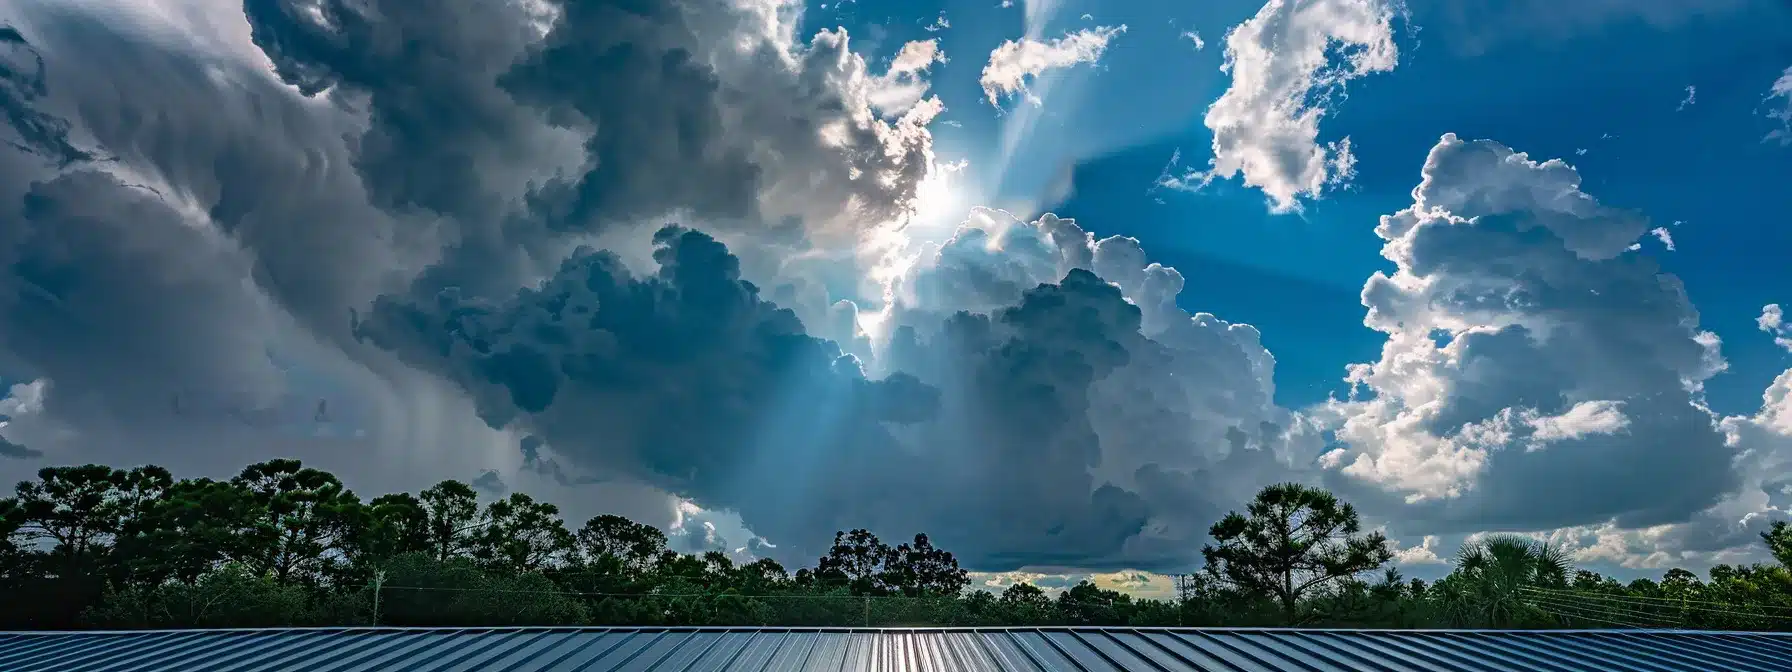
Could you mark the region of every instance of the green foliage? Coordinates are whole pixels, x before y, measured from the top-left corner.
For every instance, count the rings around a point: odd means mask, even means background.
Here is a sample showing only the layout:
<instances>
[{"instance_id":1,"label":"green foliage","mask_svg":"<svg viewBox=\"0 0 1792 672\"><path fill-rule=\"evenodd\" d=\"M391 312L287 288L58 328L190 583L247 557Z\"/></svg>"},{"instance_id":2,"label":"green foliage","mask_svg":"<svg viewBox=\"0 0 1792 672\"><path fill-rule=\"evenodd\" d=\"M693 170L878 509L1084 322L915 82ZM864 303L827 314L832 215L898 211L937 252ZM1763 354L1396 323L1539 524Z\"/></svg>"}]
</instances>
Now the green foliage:
<instances>
[{"instance_id":1,"label":"green foliage","mask_svg":"<svg viewBox=\"0 0 1792 672\"><path fill-rule=\"evenodd\" d=\"M1558 547L1548 543L1514 535L1496 535L1463 545L1458 553L1455 571L1440 582L1439 589L1447 595L1448 614L1454 625L1465 627L1540 627L1550 624L1550 614L1536 603L1542 590L1558 590L1566 587L1572 567L1566 553Z\"/></svg>"},{"instance_id":2,"label":"green foliage","mask_svg":"<svg viewBox=\"0 0 1792 672\"><path fill-rule=\"evenodd\" d=\"M335 625L470 626L574 624L616 625L1001 626L1245 626L1293 623L1345 627L1564 627L1655 626L1766 630L1792 624L1792 528L1779 524L1761 536L1779 564L1714 567L1706 579L1680 569L1627 584L1572 567L1560 549L1522 537L1494 536L1464 546L1450 575L1430 585L1385 566L1391 555L1380 533L1361 533L1355 510L1326 492L1298 485L1273 485L1213 527L1205 571L1184 578L1174 600L1141 599L1087 580L1057 592L1020 582L998 592L971 589L970 575L923 533L892 547L865 529L842 531L814 567L791 571L769 558L738 564L726 553L685 554L671 551L661 530L614 515L598 515L571 531L555 506L518 493L484 504L468 484L448 480L416 494L394 492L364 502L332 475L288 459L252 464L231 480L176 479L153 465L125 470L96 465L47 468L0 505L0 628L152 628Z\"/></svg>"},{"instance_id":3,"label":"green foliage","mask_svg":"<svg viewBox=\"0 0 1792 672\"><path fill-rule=\"evenodd\" d=\"M1285 624L1299 623L1301 601L1310 591L1327 589L1344 580L1380 567L1391 559L1392 553L1382 533L1360 534L1360 522L1356 510L1327 491L1288 482L1263 488L1247 507L1248 515L1231 512L1209 530L1215 543L1202 548L1210 577L1245 592L1273 597L1281 606Z\"/></svg>"}]
</instances>

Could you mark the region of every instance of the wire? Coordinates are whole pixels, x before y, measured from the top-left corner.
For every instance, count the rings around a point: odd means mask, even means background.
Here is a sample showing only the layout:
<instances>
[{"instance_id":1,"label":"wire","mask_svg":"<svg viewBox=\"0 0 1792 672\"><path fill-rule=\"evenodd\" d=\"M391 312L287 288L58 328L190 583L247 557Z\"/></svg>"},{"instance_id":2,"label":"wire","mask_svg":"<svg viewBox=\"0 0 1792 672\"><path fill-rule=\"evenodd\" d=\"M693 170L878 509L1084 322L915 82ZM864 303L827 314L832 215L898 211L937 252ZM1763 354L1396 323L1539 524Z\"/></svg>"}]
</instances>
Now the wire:
<instances>
[{"instance_id":1,"label":"wire","mask_svg":"<svg viewBox=\"0 0 1792 672\"><path fill-rule=\"evenodd\" d=\"M958 599L951 596L919 597L897 596L815 595L791 594L775 595L767 594L713 593L629 593L485 588L467 588L381 585L380 590L402 590L448 592L468 592L606 597L652 598L741 598L764 599L823 599L846 600L900 600L921 601Z\"/></svg>"},{"instance_id":2,"label":"wire","mask_svg":"<svg viewBox=\"0 0 1792 672\"><path fill-rule=\"evenodd\" d=\"M1554 591L1521 586L1521 590L1528 591L1561 599L1589 599L1656 609L1671 608L1725 614L1756 619L1769 619L1792 620L1792 615L1754 613L1732 609L1720 609L1711 607L1693 606L1700 604L1724 604L1716 602L1697 600L1688 600L1682 601L1663 598L1647 598L1643 596L1621 596L1587 592L1578 592ZM1745 605L1725 604L1739 609L1770 605ZM1643 600L1660 600L1659 602Z\"/></svg>"},{"instance_id":3,"label":"wire","mask_svg":"<svg viewBox=\"0 0 1792 672\"><path fill-rule=\"evenodd\" d=\"M1600 605L1600 609L1596 609L1591 605L1580 605L1558 600L1541 599L1533 597L1529 603L1540 608L1546 606L1559 609L1572 609L1603 614L1615 618L1619 617L1615 612L1620 611L1633 620L1641 620L1650 624L1644 627L1662 627L1658 624L1664 623L1677 627L1681 627L1683 623L1676 619L1664 617L1660 615L1630 610L1615 609L1609 605Z\"/></svg>"},{"instance_id":4,"label":"wire","mask_svg":"<svg viewBox=\"0 0 1792 672\"><path fill-rule=\"evenodd\" d=\"M1571 617L1610 622L1621 622L1631 627L1651 628L1668 627L1682 627L1678 621L1654 615L1628 611L1622 616L1614 612L1608 604L1599 609L1589 605L1569 603L1554 600L1531 597L1526 603L1559 617L1563 615L1558 610L1568 610ZM1597 614L1605 619L1612 619L1608 621L1588 614Z\"/></svg>"},{"instance_id":5,"label":"wire","mask_svg":"<svg viewBox=\"0 0 1792 672\"><path fill-rule=\"evenodd\" d=\"M1734 607L1745 606L1733 603L1708 600L1673 598L1666 598L1626 594L1622 595L1614 595L1593 591L1569 590L1531 587L1526 585L1525 590L1554 593L1575 598L1590 596L1606 597L1612 599L1623 599L1655 602L1674 605L1689 604L1707 604L1725 607ZM1792 612L1792 606L1764 604L1746 606L1752 608L1772 609ZM1780 618L1788 618L1792 616L1773 616Z\"/></svg>"},{"instance_id":6,"label":"wire","mask_svg":"<svg viewBox=\"0 0 1792 672\"><path fill-rule=\"evenodd\" d=\"M1638 629L1647 629L1651 626L1639 625L1626 622L1610 620L1589 616L1577 614L1571 615L1552 611L1548 608L1541 605L1533 604L1533 606L1546 613L1561 619L1576 619L1584 621L1589 621Z\"/></svg>"}]
</instances>

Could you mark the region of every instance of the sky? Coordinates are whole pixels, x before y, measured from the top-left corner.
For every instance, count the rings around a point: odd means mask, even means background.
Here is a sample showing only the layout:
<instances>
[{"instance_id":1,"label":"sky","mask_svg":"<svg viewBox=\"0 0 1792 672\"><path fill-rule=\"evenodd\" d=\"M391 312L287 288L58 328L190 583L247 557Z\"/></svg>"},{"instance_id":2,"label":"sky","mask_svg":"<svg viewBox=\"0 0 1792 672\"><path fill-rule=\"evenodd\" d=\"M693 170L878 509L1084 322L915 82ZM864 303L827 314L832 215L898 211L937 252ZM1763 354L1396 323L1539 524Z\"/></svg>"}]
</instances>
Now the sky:
<instances>
[{"instance_id":1,"label":"sky","mask_svg":"<svg viewBox=\"0 0 1792 672\"><path fill-rule=\"evenodd\" d=\"M0 477L16 481L51 463L162 464L184 475L226 476L254 460L286 455L335 472L365 497L462 478L491 496L518 490L559 503L570 520L614 512L667 528L678 547L810 564L838 530L865 527L889 540L925 532L992 588L1027 580L1051 588L1086 578L1143 595L1165 595L1169 574L1197 569L1208 526L1269 482L1296 481L1332 489L1393 540L1402 572L1435 578L1462 542L1501 531L1562 543L1581 566L1626 578L1765 559L1757 535L1792 506L1792 325L1777 306L1792 303L1792 189L1792 7L1776 0L1523 2L1417 0L820 2L789 0L243 0L20 0L0 10L0 416Z\"/></svg>"}]
</instances>

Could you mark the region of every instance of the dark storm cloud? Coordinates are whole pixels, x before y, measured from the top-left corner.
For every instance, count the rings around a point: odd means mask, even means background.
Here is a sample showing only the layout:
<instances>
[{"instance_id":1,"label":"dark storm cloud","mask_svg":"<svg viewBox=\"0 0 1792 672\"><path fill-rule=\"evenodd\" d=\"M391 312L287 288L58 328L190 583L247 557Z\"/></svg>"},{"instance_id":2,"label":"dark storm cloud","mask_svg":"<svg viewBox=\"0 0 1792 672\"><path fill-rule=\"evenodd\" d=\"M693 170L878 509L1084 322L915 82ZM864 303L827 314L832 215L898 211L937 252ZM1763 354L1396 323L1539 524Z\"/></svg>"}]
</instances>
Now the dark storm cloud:
<instances>
[{"instance_id":1,"label":"dark storm cloud","mask_svg":"<svg viewBox=\"0 0 1792 672\"><path fill-rule=\"evenodd\" d=\"M27 459L32 459L44 456L42 452L14 442L0 436L0 458Z\"/></svg>"},{"instance_id":2,"label":"dark storm cloud","mask_svg":"<svg viewBox=\"0 0 1792 672\"><path fill-rule=\"evenodd\" d=\"M519 149L510 146L530 120L493 83L531 39L527 17L517 3L470 0L353 2L347 1L245 0L242 5L256 43L271 60L280 77L309 97L329 90L341 97L364 96L371 126L359 140L355 162L374 202L385 207L417 206L445 214L491 219L497 215L481 169Z\"/></svg>"},{"instance_id":3,"label":"dark storm cloud","mask_svg":"<svg viewBox=\"0 0 1792 672\"><path fill-rule=\"evenodd\" d=\"M925 420L937 406L937 393L909 377L867 381L853 358L842 356L832 343L808 336L792 313L760 299L757 288L739 278L737 260L708 235L671 226L655 235L657 272L636 278L611 254L582 249L539 289L526 289L502 303L482 303L449 290L428 303L382 298L359 326L360 333L417 366L438 372L474 392L481 414L496 427L517 423L547 441L556 453L585 465L619 471L716 508L736 509L764 536L821 544L835 529L877 520L876 510L920 473L883 424ZM541 442L525 444L539 456Z\"/></svg>"},{"instance_id":4,"label":"dark storm cloud","mask_svg":"<svg viewBox=\"0 0 1792 672\"><path fill-rule=\"evenodd\" d=\"M724 145L717 76L685 47L695 41L676 6L665 4L575 0L561 5L563 13L543 43L501 78L499 84L520 101L546 111L549 119L591 132L584 149L591 169L575 180L554 180L532 195L529 203L549 229L585 231L602 222L661 215L671 208L686 208L703 217L745 218L753 213L759 172L740 149Z\"/></svg>"},{"instance_id":5,"label":"dark storm cloud","mask_svg":"<svg viewBox=\"0 0 1792 672\"><path fill-rule=\"evenodd\" d=\"M1223 505L1201 492L1235 466L1256 468L1266 479L1278 464L1260 427L1231 431L1230 454L1201 472L1177 464L1139 469L1137 492L1096 480L1105 447L1091 420L1094 389L1144 355L1143 366L1165 366L1176 352L1141 335L1141 313L1115 286L1084 270L1072 270L1060 282L1034 285L991 314L958 312L929 333L905 328L891 346L893 366L905 372L872 382L832 343L809 336L793 314L766 301L738 275L738 260L708 235L673 227L656 235L655 273L637 278L606 252L581 252L543 286L491 304L449 290L430 302L382 299L359 327L368 339L473 391L488 422L534 432L521 444L527 464L558 473L545 451L585 467L620 471L715 509L735 510L755 533L777 542L776 556L807 561L841 528L862 526L890 536L924 530L975 568L1000 570L1035 565L1186 567L1193 559L1201 532ZM1173 399L1142 400L1143 416L1187 414Z\"/></svg>"},{"instance_id":6,"label":"dark storm cloud","mask_svg":"<svg viewBox=\"0 0 1792 672\"><path fill-rule=\"evenodd\" d=\"M33 14L33 31L50 60L47 77L52 95L39 106L47 114L55 111L74 124L106 157L86 168L118 176L115 183L87 179L85 188L150 193L181 212L181 229L216 227L226 241L245 249L256 283L312 328L327 336L346 336L346 308L370 297L378 287L434 255L427 249L434 235L426 223L394 219L369 206L342 136L359 125L351 116L305 104L252 64L237 63L216 54L170 46L144 28L135 31L120 17L101 18L54 6ZM18 185L54 175L41 171L6 178ZM138 196L96 193L93 200L133 199Z\"/></svg>"},{"instance_id":7,"label":"dark storm cloud","mask_svg":"<svg viewBox=\"0 0 1792 672\"><path fill-rule=\"evenodd\" d=\"M255 292L242 283L247 264L235 248L191 224L153 192L124 185L111 175L78 170L35 185L0 223L0 266L11 271L0 278L0 315L6 356L29 364L28 376L54 379L59 409L92 402L136 422L166 422L168 391L184 389L235 389L251 400L278 388L275 370L257 333L266 329L269 317Z\"/></svg>"},{"instance_id":8,"label":"dark storm cloud","mask_svg":"<svg viewBox=\"0 0 1792 672\"><path fill-rule=\"evenodd\" d=\"M0 22L0 108L17 140L8 140L17 148L57 165L64 165L91 157L68 142L69 124L64 120L35 109L35 102L48 94L48 88L45 63L42 56L17 29Z\"/></svg>"},{"instance_id":9,"label":"dark storm cloud","mask_svg":"<svg viewBox=\"0 0 1792 672\"><path fill-rule=\"evenodd\" d=\"M469 485L477 490L497 496L502 496L508 493L509 489L496 470L487 469L480 472L478 476L470 481Z\"/></svg>"},{"instance_id":10,"label":"dark storm cloud","mask_svg":"<svg viewBox=\"0 0 1792 672\"><path fill-rule=\"evenodd\" d=\"M1024 223L1003 212L977 208L949 241L923 255L898 286L897 333L887 358L894 366L923 372L923 378L971 401L945 404L945 408L977 407L978 412L945 417L938 430L943 436L977 426L981 415L999 419L987 424L1005 431L1068 431L1063 441L1016 435L1020 444L1035 443L1042 454L1073 447L1084 461L1045 460L1034 473L1018 460L1014 477L1062 484L1033 494L1027 506L1045 512L1089 507L1089 490L1105 484L1115 494L1111 537L1079 541L1075 559L1020 542L1005 563L1115 568L1185 569L1195 563L1209 525L1267 483L1314 477L1303 469L1318 451L1318 436L1304 419L1273 404L1273 363L1254 329L1176 307L1183 280L1175 270L1150 262L1137 240L1117 236L1096 240L1072 220L1049 215ZM1108 361L1117 346L1124 357L1097 369L1088 380L1064 376L1052 382L1047 406L1005 389L1039 389L1028 382L972 378L960 372L977 370L975 360L946 359L924 334L939 330L943 314L966 310L1002 315L1005 306L1037 301L1026 290L1059 279L1081 299L1060 310L1110 317L1098 328L1077 320L1028 338L1053 348L1047 361ZM1056 423L977 404L1011 402L1018 408L1060 409ZM948 331L974 335L985 328L960 314L946 322ZM986 353L1003 353L1014 344L989 337ZM965 448L966 455L982 454L986 440Z\"/></svg>"},{"instance_id":11,"label":"dark storm cloud","mask_svg":"<svg viewBox=\"0 0 1792 672\"><path fill-rule=\"evenodd\" d=\"M924 429L916 444L927 446L943 468L954 464L956 470L941 476L929 498L975 514L957 524L928 533L940 543L968 556L976 567L998 570L1025 566L1073 564L1114 555L1146 525L1152 512L1135 493L1096 482L1090 471L1102 460L1102 444L1089 419L1090 386L1128 363L1129 347L1141 344L1139 309L1124 300L1118 288L1079 268L1068 273L1060 284L1043 284L1027 289L1016 304L987 315L961 312L949 318L939 332L921 343L913 329L900 331L891 347L894 367L915 373L944 391L942 418Z\"/></svg>"}]
</instances>

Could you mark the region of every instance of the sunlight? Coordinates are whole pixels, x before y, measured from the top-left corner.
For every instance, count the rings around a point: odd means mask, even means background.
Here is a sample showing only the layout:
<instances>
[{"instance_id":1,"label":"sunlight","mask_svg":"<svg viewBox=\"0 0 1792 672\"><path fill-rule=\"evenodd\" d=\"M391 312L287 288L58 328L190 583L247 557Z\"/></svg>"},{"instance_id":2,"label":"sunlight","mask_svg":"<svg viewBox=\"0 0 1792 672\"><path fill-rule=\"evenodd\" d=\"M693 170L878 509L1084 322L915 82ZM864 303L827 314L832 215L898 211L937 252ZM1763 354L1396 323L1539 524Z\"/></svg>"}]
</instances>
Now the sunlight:
<instances>
[{"instance_id":1,"label":"sunlight","mask_svg":"<svg viewBox=\"0 0 1792 672\"><path fill-rule=\"evenodd\" d=\"M917 187L914 213L904 230L911 242L942 242L950 236L975 203L968 192L968 160L962 159L954 162L935 163Z\"/></svg>"}]
</instances>

